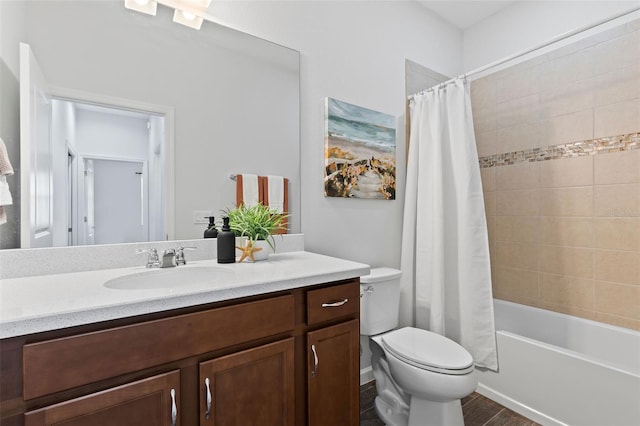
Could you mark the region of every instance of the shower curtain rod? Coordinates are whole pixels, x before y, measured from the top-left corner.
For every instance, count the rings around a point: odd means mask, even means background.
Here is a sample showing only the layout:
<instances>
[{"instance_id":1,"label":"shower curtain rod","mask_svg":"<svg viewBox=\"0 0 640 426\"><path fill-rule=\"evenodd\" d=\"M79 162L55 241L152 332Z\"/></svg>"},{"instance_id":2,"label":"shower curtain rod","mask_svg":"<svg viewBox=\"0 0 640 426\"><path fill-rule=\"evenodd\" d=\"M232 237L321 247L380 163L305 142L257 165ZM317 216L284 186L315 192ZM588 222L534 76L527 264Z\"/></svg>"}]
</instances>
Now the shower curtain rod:
<instances>
[{"instance_id":1,"label":"shower curtain rod","mask_svg":"<svg viewBox=\"0 0 640 426\"><path fill-rule=\"evenodd\" d=\"M515 54L499 60L480 67L429 88L408 96L408 100L412 100L415 96L420 95L433 90L439 87L444 87L455 82L457 80L463 78L465 79L469 76L480 73L487 70L501 65L519 58L535 51L541 49L568 38L591 29L631 14L640 11L640 7L637 6L629 10L617 14L611 17L603 19L595 23L578 28L559 35L546 42L539 44Z\"/></svg>"}]
</instances>

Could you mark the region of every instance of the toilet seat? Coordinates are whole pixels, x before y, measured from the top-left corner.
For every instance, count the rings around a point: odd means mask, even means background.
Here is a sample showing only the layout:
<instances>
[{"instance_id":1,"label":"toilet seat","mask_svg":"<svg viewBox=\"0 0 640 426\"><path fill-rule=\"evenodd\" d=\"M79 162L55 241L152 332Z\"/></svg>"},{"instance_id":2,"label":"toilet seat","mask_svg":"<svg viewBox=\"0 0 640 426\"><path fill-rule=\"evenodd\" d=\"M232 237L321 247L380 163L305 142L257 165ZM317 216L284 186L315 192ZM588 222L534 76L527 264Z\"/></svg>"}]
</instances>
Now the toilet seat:
<instances>
[{"instance_id":1,"label":"toilet seat","mask_svg":"<svg viewBox=\"0 0 640 426\"><path fill-rule=\"evenodd\" d=\"M455 342L441 335L425 330L410 327L406 327L384 334L381 339L385 349L389 351L392 355L409 364L422 369L443 374L454 375L462 375L471 373L474 369L473 358L464 348Z\"/></svg>"}]
</instances>

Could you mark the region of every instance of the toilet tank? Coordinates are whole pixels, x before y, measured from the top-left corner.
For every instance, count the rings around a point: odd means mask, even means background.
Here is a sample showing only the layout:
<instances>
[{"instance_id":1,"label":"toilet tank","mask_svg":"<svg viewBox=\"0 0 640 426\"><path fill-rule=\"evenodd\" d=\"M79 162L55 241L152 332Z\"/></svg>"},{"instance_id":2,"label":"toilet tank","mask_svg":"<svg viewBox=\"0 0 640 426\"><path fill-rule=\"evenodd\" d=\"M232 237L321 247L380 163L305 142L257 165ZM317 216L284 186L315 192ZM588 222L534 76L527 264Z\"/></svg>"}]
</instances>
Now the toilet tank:
<instances>
[{"instance_id":1,"label":"toilet tank","mask_svg":"<svg viewBox=\"0 0 640 426\"><path fill-rule=\"evenodd\" d=\"M360 334L369 336L379 334L394 329L398 324L399 311L400 281L401 271L390 268L372 268L369 275L364 276L360 278L361 283L360 288Z\"/></svg>"}]
</instances>

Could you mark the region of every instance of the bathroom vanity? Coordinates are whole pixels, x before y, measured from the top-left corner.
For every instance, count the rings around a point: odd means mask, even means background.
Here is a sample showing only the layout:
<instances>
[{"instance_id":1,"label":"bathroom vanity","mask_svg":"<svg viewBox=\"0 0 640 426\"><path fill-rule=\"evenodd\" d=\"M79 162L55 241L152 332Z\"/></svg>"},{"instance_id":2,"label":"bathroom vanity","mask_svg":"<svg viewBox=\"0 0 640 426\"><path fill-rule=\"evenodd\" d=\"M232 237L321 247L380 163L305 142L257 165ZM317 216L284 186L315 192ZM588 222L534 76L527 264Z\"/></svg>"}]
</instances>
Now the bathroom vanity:
<instances>
[{"instance_id":1,"label":"bathroom vanity","mask_svg":"<svg viewBox=\"0 0 640 426\"><path fill-rule=\"evenodd\" d=\"M0 422L4 426L27 425L230 425L357 425L359 420L359 276L367 274L369 266L305 252L277 254L268 262L228 265L220 278L192 286L187 282L173 288L123 290L105 287L105 273L119 280L136 274L161 273L165 271L141 271L137 268L24 278L23 285L32 285L35 292L42 292L46 281L83 280L76 290L80 302L94 290L101 307L52 312L12 319L2 318L3 338L0 342ZM2 280L3 294L14 302L21 296L11 288L21 283L17 280ZM110 305L105 299L112 293L117 298L128 292L128 301ZM212 261L202 261L181 268L214 268ZM50 297L71 298L70 292ZM106 319L97 322L95 314Z\"/></svg>"}]
</instances>

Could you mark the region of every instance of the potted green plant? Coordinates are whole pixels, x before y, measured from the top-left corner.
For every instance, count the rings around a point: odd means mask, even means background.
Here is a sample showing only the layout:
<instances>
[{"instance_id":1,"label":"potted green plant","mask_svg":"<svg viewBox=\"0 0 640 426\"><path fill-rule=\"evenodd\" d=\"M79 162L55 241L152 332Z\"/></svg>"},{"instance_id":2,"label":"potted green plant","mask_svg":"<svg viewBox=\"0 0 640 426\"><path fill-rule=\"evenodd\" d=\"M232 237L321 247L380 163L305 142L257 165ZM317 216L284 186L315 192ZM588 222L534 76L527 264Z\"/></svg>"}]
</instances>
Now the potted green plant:
<instances>
[{"instance_id":1,"label":"potted green plant","mask_svg":"<svg viewBox=\"0 0 640 426\"><path fill-rule=\"evenodd\" d=\"M269 248L275 252L275 241L273 237L274 232L282 230L286 230L285 220L289 215L280 213L276 210L260 204L248 207L243 204L234 209L225 211L228 216L230 228L237 237L247 237L247 243L245 247L237 247L243 251L241 261L248 256L252 260L265 260L268 256Z\"/></svg>"}]
</instances>

